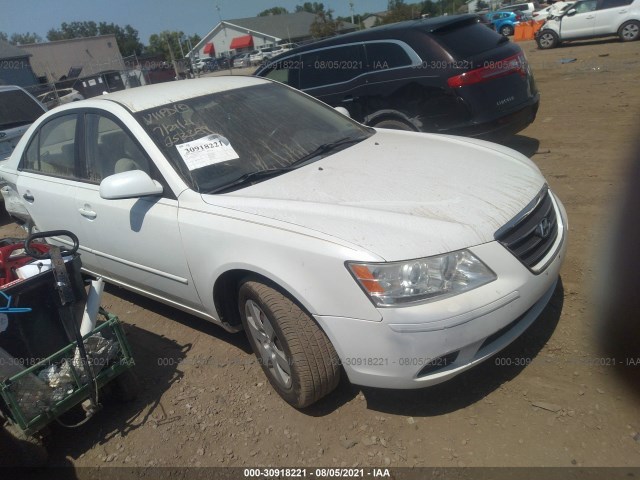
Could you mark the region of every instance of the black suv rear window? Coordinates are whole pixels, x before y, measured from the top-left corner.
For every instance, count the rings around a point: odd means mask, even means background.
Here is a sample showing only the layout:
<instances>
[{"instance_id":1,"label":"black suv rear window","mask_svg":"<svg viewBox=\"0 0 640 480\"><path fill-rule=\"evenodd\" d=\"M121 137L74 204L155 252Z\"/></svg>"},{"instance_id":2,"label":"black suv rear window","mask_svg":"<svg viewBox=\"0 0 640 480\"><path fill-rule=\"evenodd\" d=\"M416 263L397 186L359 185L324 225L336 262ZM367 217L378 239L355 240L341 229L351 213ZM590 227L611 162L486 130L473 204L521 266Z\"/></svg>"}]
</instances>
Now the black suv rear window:
<instances>
[{"instance_id":1,"label":"black suv rear window","mask_svg":"<svg viewBox=\"0 0 640 480\"><path fill-rule=\"evenodd\" d=\"M457 59L466 59L496 48L503 39L503 36L480 23L473 23L435 31L432 35Z\"/></svg>"}]
</instances>

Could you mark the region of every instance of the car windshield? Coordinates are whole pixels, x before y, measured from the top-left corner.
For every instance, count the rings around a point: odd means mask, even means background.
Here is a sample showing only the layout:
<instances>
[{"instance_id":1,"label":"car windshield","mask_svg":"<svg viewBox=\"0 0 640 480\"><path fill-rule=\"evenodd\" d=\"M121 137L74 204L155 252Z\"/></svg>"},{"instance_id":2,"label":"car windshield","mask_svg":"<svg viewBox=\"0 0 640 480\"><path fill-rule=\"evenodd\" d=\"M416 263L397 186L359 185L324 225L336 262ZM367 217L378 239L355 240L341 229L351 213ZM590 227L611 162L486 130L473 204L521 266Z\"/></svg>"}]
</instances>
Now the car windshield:
<instances>
[{"instance_id":1,"label":"car windshield","mask_svg":"<svg viewBox=\"0 0 640 480\"><path fill-rule=\"evenodd\" d=\"M44 113L43 108L30 96L21 90L7 90L0 93L0 130L9 129L31 124Z\"/></svg>"},{"instance_id":2,"label":"car windshield","mask_svg":"<svg viewBox=\"0 0 640 480\"><path fill-rule=\"evenodd\" d=\"M227 187L246 186L242 179L262 180L298 167L332 152L348 147L372 135L374 130L360 125L333 109L298 92L278 84L270 83L220 92L167 104L136 113L136 117L176 170L193 190L202 193L220 192Z\"/></svg>"}]
</instances>

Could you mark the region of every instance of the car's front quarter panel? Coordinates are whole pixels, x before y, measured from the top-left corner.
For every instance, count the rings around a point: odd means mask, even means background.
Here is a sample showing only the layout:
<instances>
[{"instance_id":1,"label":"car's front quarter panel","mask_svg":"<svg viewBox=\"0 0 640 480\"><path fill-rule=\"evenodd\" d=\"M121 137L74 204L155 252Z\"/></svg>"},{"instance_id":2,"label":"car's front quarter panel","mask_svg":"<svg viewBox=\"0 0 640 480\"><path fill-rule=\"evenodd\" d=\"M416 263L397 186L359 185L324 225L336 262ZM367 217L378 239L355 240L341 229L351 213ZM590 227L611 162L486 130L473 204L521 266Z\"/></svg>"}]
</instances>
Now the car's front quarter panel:
<instances>
[{"instance_id":1,"label":"car's front quarter panel","mask_svg":"<svg viewBox=\"0 0 640 480\"><path fill-rule=\"evenodd\" d=\"M187 190L179 199L179 227L191 273L206 312L219 319L214 304L213 291L216 280L225 273L234 270L241 270L255 273L270 280L286 291L305 307L308 312L314 315L328 315L345 316L371 321L380 321L380 314L349 273L345 264L346 260L367 261L381 261L381 258L335 239L324 238L316 232L270 219L208 204L202 201L200 195Z\"/></svg>"},{"instance_id":2,"label":"car's front quarter panel","mask_svg":"<svg viewBox=\"0 0 640 480\"><path fill-rule=\"evenodd\" d=\"M565 209L555 198L562 223L557 243L552 250L551 260L543 271L536 274L526 267L502 245L495 241L469 248L496 273L496 280L476 289L451 297L412 306L380 308L381 322L363 322L358 319L333 316L316 316L317 321L326 331L341 359L344 369L352 383L373 387L406 389L419 388L443 382L483 361L513 341L533 323L545 307L553 294L566 251L568 225ZM423 375L418 372L434 361L434 371ZM458 355L452 360L445 359L448 354Z\"/></svg>"}]
</instances>

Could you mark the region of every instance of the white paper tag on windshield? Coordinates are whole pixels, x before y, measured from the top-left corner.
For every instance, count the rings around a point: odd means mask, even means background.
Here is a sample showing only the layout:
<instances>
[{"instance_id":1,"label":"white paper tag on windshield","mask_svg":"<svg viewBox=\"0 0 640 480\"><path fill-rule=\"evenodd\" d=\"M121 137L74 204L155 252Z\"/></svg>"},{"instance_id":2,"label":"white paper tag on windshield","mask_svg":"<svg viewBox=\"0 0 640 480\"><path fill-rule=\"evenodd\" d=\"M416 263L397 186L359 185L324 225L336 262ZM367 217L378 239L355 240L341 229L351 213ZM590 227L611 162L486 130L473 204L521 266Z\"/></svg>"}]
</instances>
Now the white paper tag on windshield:
<instances>
[{"instance_id":1,"label":"white paper tag on windshield","mask_svg":"<svg viewBox=\"0 0 640 480\"><path fill-rule=\"evenodd\" d=\"M238 159L239 156L230 144L229 140L220 135L214 134L193 141L177 145L176 148L190 171L218 163Z\"/></svg>"}]
</instances>

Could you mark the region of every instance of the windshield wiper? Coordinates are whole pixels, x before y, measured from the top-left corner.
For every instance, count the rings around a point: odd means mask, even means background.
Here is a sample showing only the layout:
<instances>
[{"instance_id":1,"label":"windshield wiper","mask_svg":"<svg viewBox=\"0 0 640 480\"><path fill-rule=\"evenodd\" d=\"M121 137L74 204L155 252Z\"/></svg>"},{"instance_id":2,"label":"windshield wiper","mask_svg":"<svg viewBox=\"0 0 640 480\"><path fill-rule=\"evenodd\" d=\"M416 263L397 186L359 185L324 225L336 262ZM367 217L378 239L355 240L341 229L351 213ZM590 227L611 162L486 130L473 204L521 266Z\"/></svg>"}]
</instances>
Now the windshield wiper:
<instances>
[{"instance_id":1,"label":"windshield wiper","mask_svg":"<svg viewBox=\"0 0 640 480\"><path fill-rule=\"evenodd\" d=\"M231 182L205 193L211 194L222 193L243 186L252 184L259 180L261 181L299 168L311 162L320 156L336 149L342 147L364 140L365 136L358 137L346 137L336 141L323 144L286 167L261 170L247 173L239 177Z\"/></svg>"},{"instance_id":2,"label":"windshield wiper","mask_svg":"<svg viewBox=\"0 0 640 480\"><path fill-rule=\"evenodd\" d=\"M231 182L207 192L205 193L211 194L222 193L226 191L234 189L241 186L254 183L258 180L263 180L273 176L277 176L291 169L287 167L285 168L278 168L262 170L247 173L239 177Z\"/></svg>"}]
</instances>

